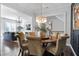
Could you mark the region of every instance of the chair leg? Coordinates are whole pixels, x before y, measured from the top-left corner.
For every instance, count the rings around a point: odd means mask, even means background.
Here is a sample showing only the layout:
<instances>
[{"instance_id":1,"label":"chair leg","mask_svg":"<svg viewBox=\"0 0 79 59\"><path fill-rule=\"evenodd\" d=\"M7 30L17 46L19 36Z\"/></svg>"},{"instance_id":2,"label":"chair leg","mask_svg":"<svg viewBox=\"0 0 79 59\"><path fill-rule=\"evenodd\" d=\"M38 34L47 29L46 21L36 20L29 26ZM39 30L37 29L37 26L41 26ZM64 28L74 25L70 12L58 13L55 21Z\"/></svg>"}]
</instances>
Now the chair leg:
<instances>
[{"instance_id":1,"label":"chair leg","mask_svg":"<svg viewBox=\"0 0 79 59\"><path fill-rule=\"evenodd\" d=\"M29 51L28 50L24 50L23 54L24 56L28 56L29 55Z\"/></svg>"},{"instance_id":2,"label":"chair leg","mask_svg":"<svg viewBox=\"0 0 79 59\"><path fill-rule=\"evenodd\" d=\"M28 53L24 50L20 49L18 56L21 54L21 56L29 55L29 50L27 48L28 52Z\"/></svg>"},{"instance_id":3,"label":"chair leg","mask_svg":"<svg viewBox=\"0 0 79 59\"><path fill-rule=\"evenodd\" d=\"M28 49L28 57L30 55L30 51Z\"/></svg>"},{"instance_id":4,"label":"chair leg","mask_svg":"<svg viewBox=\"0 0 79 59\"><path fill-rule=\"evenodd\" d=\"M22 49L22 54L20 55L24 56L24 51Z\"/></svg>"},{"instance_id":5,"label":"chair leg","mask_svg":"<svg viewBox=\"0 0 79 59\"><path fill-rule=\"evenodd\" d=\"M19 56L21 52L21 48L19 51L18 57Z\"/></svg>"}]
</instances>

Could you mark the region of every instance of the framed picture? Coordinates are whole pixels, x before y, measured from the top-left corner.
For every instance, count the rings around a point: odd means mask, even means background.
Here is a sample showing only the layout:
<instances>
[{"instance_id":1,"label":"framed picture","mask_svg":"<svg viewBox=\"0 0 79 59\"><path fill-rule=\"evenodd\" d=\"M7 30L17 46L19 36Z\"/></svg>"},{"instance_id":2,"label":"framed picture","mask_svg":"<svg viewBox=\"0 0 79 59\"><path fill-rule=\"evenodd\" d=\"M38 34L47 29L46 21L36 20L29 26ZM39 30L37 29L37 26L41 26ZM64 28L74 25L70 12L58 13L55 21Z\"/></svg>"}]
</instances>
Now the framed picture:
<instances>
[{"instance_id":1,"label":"framed picture","mask_svg":"<svg viewBox=\"0 0 79 59\"><path fill-rule=\"evenodd\" d=\"M31 24L26 24L26 30L31 30Z\"/></svg>"}]
</instances>

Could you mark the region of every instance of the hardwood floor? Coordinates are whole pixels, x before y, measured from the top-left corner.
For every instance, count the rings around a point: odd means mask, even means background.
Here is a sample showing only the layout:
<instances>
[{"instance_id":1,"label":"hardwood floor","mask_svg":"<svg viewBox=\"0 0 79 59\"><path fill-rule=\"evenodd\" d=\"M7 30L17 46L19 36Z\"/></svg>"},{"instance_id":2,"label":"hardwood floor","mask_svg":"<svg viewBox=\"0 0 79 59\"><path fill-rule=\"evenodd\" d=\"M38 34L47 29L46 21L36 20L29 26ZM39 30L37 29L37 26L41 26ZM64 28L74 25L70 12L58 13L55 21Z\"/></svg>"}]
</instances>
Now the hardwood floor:
<instances>
[{"instance_id":1,"label":"hardwood floor","mask_svg":"<svg viewBox=\"0 0 79 59\"><path fill-rule=\"evenodd\" d=\"M0 55L5 56L17 56L19 52L19 48L17 43L16 42L4 41L3 41L2 54Z\"/></svg>"},{"instance_id":2,"label":"hardwood floor","mask_svg":"<svg viewBox=\"0 0 79 59\"><path fill-rule=\"evenodd\" d=\"M74 56L74 55L70 47L68 46L66 46L64 50L64 55L67 56Z\"/></svg>"},{"instance_id":3,"label":"hardwood floor","mask_svg":"<svg viewBox=\"0 0 79 59\"><path fill-rule=\"evenodd\" d=\"M18 44L16 42L12 42L4 41L2 49L2 54L0 55L5 56L18 56L19 50ZM62 56L70 56L74 56L74 55L69 46L65 46L67 47L64 49L64 55L62 53ZM43 55L44 56L55 56L47 51L45 51ZM31 55L30 54L30 56L31 56Z\"/></svg>"}]
</instances>

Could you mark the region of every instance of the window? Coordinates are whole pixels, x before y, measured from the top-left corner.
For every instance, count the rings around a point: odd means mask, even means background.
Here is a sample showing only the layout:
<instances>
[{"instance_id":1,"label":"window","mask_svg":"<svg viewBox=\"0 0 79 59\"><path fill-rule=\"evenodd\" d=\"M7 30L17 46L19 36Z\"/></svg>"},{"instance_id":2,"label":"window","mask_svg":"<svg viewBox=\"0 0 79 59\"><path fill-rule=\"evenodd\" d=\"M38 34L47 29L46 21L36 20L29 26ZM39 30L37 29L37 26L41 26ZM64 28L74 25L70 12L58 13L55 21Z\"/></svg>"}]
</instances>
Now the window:
<instances>
[{"instance_id":1,"label":"window","mask_svg":"<svg viewBox=\"0 0 79 59\"><path fill-rule=\"evenodd\" d=\"M16 32L16 23L12 22L5 22L4 31L7 32Z\"/></svg>"}]
</instances>

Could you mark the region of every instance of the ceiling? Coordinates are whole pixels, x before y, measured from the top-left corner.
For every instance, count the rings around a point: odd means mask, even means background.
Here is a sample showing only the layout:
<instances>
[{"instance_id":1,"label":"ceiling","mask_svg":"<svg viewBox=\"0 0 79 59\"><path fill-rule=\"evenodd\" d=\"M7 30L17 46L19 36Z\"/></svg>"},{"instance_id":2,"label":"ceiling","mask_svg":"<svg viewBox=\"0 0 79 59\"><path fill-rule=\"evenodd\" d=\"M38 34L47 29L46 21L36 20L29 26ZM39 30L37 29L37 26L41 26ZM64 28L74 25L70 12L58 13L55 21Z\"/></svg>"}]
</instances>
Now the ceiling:
<instances>
[{"instance_id":1,"label":"ceiling","mask_svg":"<svg viewBox=\"0 0 79 59\"><path fill-rule=\"evenodd\" d=\"M33 15L37 15L36 16L41 14L41 8L42 10L42 14L46 14L46 15L54 12L58 12L57 13L63 10L64 11L66 11L68 6L72 5L69 3L41 3L43 4L39 3L2 3L5 5L12 8L27 14L31 16Z\"/></svg>"}]
</instances>

